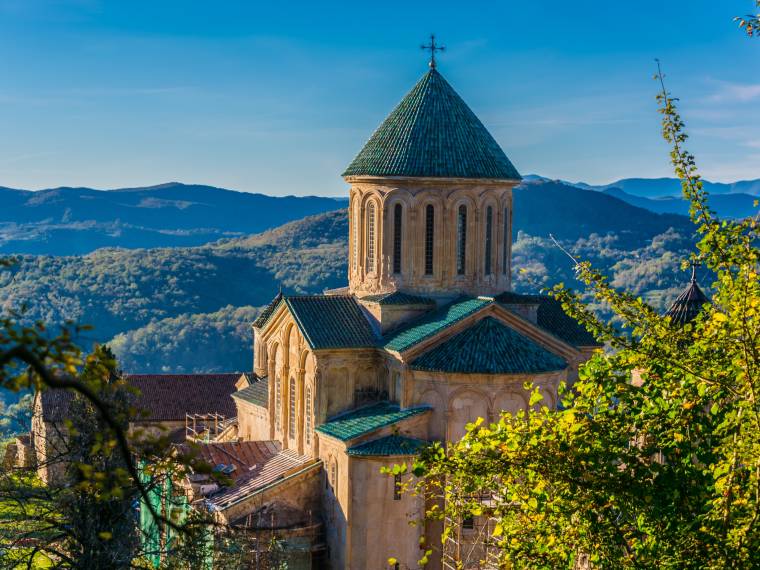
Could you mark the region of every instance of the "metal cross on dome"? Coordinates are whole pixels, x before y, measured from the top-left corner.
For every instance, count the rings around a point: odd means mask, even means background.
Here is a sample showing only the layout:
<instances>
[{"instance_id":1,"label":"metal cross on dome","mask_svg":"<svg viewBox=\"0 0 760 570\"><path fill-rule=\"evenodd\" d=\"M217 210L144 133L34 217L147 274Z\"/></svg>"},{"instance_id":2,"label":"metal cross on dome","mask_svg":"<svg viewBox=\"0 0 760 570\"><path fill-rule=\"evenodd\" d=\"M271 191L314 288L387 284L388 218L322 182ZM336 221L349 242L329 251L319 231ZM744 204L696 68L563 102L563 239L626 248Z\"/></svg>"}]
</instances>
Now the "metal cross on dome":
<instances>
[{"instance_id":1,"label":"metal cross on dome","mask_svg":"<svg viewBox=\"0 0 760 570\"><path fill-rule=\"evenodd\" d=\"M692 259L689 263L691 267L692 272L691 275L691 282L696 282L696 271L697 267L701 266L701 264L700 260L696 259Z\"/></svg>"},{"instance_id":2,"label":"metal cross on dome","mask_svg":"<svg viewBox=\"0 0 760 570\"><path fill-rule=\"evenodd\" d=\"M420 46L422 50L429 50L431 53L431 58L428 66L432 69L436 69L436 64L435 55L436 51L443 52L447 48L444 46L437 46L435 42L435 35L431 33L429 46L424 44Z\"/></svg>"}]
</instances>

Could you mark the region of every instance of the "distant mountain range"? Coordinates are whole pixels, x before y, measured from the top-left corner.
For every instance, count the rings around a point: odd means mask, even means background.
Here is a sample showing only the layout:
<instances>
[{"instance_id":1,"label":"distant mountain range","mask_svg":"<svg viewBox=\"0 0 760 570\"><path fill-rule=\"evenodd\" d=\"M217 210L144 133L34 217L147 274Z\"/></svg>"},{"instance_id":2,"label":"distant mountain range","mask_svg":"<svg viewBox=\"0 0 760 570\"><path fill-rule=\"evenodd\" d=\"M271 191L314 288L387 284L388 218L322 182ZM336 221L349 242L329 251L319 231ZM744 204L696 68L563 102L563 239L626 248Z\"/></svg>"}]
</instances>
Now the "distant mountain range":
<instances>
[{"instance_id":1,"label":"distant mountain range","mask_svg":"<svg viewBox=\"0 0 760 570\"><path fill-rule=\"evenodd\" d=\"M0 188L0 253L17 253L63 255L85 254L104 247L142 248L195 246L218 240L258 233L307 216L344 208L348 199L310 196L304 197L289 196L277 197L235 191L209 186L168 183L150 187L98 190L87 188L63 188L35 191ZM617 226L605 216L594 219L586 215L590 208L606 208L621 212L621 202L659 214L687 214L688 206L681 198L647 197L676 188L679 181L667 179L652 180L634 179L622 180L615 184L642 193L633 194L614 185L595 187L530 176L516 191L516 222L533 235L535 231L561 234L566 230L595 233L612 231L621 235L638 231L640 225L658 219L637 214L635 218L621 217L622 226ZM711 202L722 216L738 217L753 213L753 198L746 193L724 193L711 196ZM722 192L727 188L760 189L760 180L719 186ZM657 225L676 223L666 218L657 221ZM574 221L571 227L568 217L570 210ZM533 193L537 188L544 192L541 196ZM578 195L578 190L591 193Z\"/></svg>"},{"instance_id":2,"label":"distant mountain range","mask_svg":"<svg viewBox=\"0 0 760 570\"><path fill-rule=\"evenodd\" d=\"M604 185L592 185L582 182L570 182L563 180L559 181L576 187L593 190L605 190L613 188L619 189L630 195L647 198L682 197L681 181L676 178L626 178ZM703 187L711 195L735 194L746 194L760 197L760 177L758 179L725 183L713 182L703 179ZM526 181L549 180L539 175L532 174L525 176Z\"/></svg>"},{"instance_id":3,"label":"distant mountain range","mask_svg":"<svg viewBox=\"0 0 760 570\"><path fill-rule=\"evenodd\" d=\"M150 187L103 190L64 187L37 191L20 190L0 187L0 253L35 253L61 255L84 254L102 247L123 247L130 248L198 245L223 238L257 233L303 217L344 207L348 200L313 196L299 197L292 196L278 197L234 191L203 185L188 185L174 182Z\"/></svg>"},{"instance_id":4,"label":"distant mountain range","mask_svg":"<svg viewBox=\"0 0 760 570\"><path fill-rule=\"evenodd\" d=\"M680 180L673 178L648 179L640 178L628 178L604 185L592 185L580 182L556 181L570 186L603 192L633 205L659 213L670 213L688 215L689 205L682 195ZM719 216L727 218L739 218L757 214L758 208L753 204L760 196L760 179L729 183L719 183L703 180L703 187L709 193L708 203ZM527 183L550 180L538 175L529 175L524 178Z\"/></svg>"}]
</instances>

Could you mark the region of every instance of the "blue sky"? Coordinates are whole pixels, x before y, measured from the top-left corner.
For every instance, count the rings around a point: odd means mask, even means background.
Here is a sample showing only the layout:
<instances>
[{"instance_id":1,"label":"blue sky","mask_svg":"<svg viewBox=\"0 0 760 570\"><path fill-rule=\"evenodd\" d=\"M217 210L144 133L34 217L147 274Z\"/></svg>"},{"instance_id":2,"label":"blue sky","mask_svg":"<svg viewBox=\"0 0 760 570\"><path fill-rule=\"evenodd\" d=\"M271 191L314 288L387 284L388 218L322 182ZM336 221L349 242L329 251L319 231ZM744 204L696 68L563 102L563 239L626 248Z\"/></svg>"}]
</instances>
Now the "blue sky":
<instances>
[{"instance_id":1,"label":"blue sky","mask_svg":"<svg viewBox=\"0 0 760 570\"><path fill-rule=\"evenodd\" d=\"M670 176L666 145L659 136L653 76L655 56L663 61L670 90L680 97L691 137L689 145L707 178L723 181L760 177L760 40L749 40L738 31L731 17L752 11L750 0L525 1L479 2L316 2L192 1L0 0L0 185L34 189L64 185L83 185L104 188L146 185L175 180L274 194L343 195L346 187L339 175L374 129L426 69L426 57L418 47L433 30L447 47L438 67L494 135L521 172L599 184L631 176Z\"/></svg>"}]
</instances>

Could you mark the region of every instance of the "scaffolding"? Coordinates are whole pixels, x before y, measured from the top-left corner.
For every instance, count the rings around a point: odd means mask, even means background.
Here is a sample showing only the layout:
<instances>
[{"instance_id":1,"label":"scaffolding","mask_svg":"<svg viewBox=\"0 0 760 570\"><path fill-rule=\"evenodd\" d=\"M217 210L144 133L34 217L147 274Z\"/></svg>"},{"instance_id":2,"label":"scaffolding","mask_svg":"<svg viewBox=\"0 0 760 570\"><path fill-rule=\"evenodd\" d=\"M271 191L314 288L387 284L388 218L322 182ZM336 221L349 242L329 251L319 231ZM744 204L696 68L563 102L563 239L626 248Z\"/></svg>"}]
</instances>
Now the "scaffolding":
<instances>
[{"instance_id":1,"label":"scaffolding","mask_svg":"<svg viewBox=\"0 0 760 570\"><path fill-rule=\"evenodd\" d=\"M450 530L443 544L442 561L443 570L497 569L501 567L499 563L500 558L498 544L493 535L498 521L491 515L495 497L492 493L482 493L476 496L467 497L469 502L478 502L482 508L482 514L467 518L446 516L444 520L444 528Z\"/></svg>"},{"instance_id":2,"label":"scaffolding","mask_svg":"<svg viewBox=\"0 0 760 570\"><path fill-rule=\"evenodd\" d=\"M185 432L187 440L202 443L207 443L215 441L225 430L236 422L238 418L226 418L224 415L216 413L198 414L192 414L186 413L185 424Z\"/></svg>"}]
</instances>

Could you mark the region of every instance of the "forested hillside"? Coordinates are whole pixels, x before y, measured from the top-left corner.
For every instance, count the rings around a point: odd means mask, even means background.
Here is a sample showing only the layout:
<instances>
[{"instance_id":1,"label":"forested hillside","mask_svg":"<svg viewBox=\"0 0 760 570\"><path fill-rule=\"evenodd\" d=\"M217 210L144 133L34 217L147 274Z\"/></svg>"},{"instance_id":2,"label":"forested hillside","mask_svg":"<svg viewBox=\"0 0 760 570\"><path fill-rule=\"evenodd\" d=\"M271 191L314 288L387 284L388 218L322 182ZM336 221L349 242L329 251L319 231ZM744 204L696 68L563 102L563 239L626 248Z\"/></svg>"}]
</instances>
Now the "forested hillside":
<instances>
[{"instance_id":1,"label":"forested hillside","mask_svg":"<svg viewBox=\"0 0 760 570\"><path fill-rule=\"evenodd\" d=\"M200 245L223 238L261 232L304 217L344 207L348 200L311 196L289 196L279 197L235 191L203 185L188 185L174 182L150 187L103 190L64 187L33 192L0 187L0 252L66 255L89 253L101 247L123 247L132 248Z\"/></svg>"},{"instance_id":2,"label":"forested hillside","mask_svg":"<svg viewBox=\"0 0 760 570\"><path fill-rule=\"evenodd\" d=\"M281 285L288 292L313 293L345 284L348 228L344 210L306 218L254 236L224 240L198 247L125 250L103 249L84 256L20 256L14 267L0 274L0 309L25 311L26 319L56 323L72 320L94 326L81 340L83 344L112 341L126 371L133 372L241 370L250 368L250 324L257 308L269 302ZM670 302L687 279L677 264L691 245L691 223L683 216L654 214L598 192L582 190L555 183L535 183L515 191L514 288L519 291L536 291L560 281L573 282L572 262L549 239L550 232L572 252L608 271L616 285L627 286L642 294L660 309Z\"/></svg>"}]
</instances>

